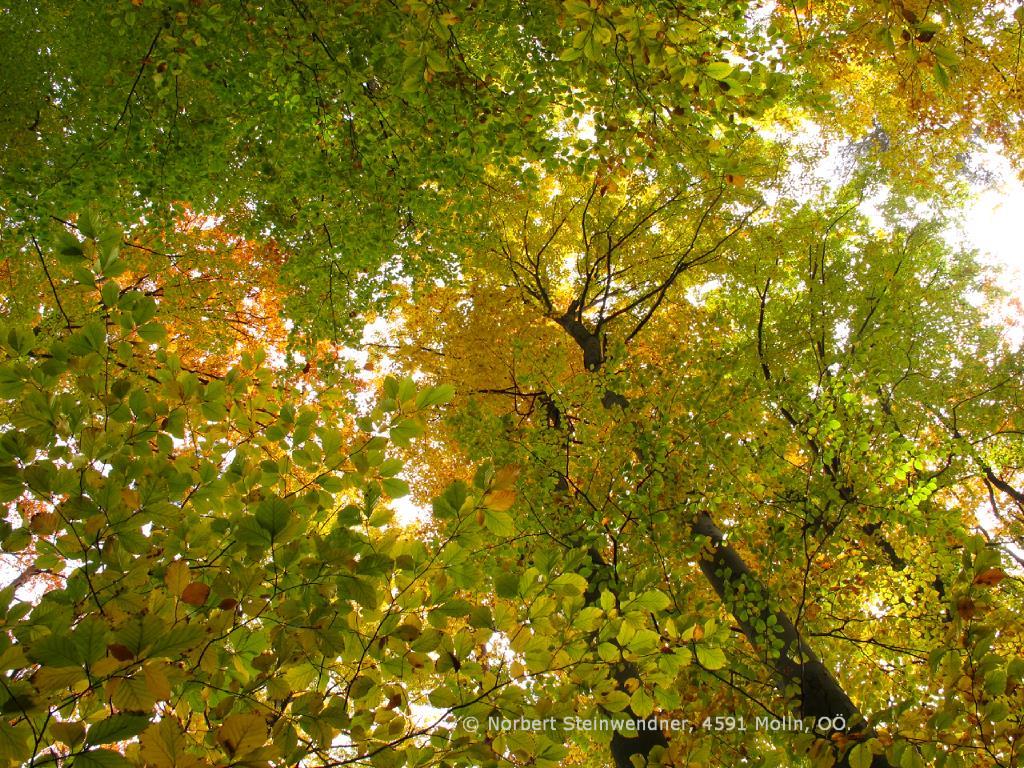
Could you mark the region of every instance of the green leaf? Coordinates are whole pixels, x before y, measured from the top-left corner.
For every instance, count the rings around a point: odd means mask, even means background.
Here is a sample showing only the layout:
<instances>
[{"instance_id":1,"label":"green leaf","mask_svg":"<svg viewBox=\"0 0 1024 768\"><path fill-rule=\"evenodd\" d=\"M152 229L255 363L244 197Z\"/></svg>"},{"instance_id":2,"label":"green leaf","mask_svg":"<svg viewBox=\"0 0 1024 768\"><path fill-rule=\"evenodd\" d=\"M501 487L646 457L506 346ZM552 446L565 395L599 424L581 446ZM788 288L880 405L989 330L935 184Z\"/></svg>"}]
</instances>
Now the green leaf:
<instances>
[{"instance_id":1,"label":"green leaf","mask_svg":"<svg viewBox=\"0 0 1024 768\"><path fill-rule=\"evenodd\" d=\"M985 715L994 723L998 723L1007 719L1010 714L1009 708L1005 700L998 699L986 705L984 709Z\"/></svg>"},{"instance_id":2,"label":"green leaf","mask_svg":"<svg viewBox=\"0 0 1024 768\"><path fill-rule=\"evenodd\" d=\"M132 711L147 712L152 709L157 700L155 693L151 690L144 676L140 675L136 677L124 678L116 680L117 685L111 697L112 702L120 709Z\"/></svg>"},{"instance_id":3,"label":"green leaf","mask_svg":"<svg viewBox=\"0 0 1024 768\"><path fill-rule=\"evenodd\" d=\"M696 656L699 664L705 668L711 670L717 670L722 668L726 665L727 661L726 657L722 649L718 647L714 647L702 644L696 645Z\"/></svg>"},{"instance_id":4,"label":"green leaf","mask_svg":"<svg viewBox=\"0 0 1024 768\"><path fill-rule=\"evenodd\" d=\"M609 693L604 697L603 704L604 708L612 712L619 712L624 710L630 704L630 696L626 693L620 690L616 690Z\"/></svg>"},{"instance_id":5,"label":"green leaf","mask_svg":"<svg viewBox=\"0 0 1024 768\"><path fill-rule=\"evenodd\" d=\"M95 749L79 753L74 758L71 765L80 768L132 768L132 764L122 755L115 751L107 749Z\"/></svg>"},{"instance_id":6,"label":"green leaf","mask_svg":"<svg viewBox=\"0 0 1024 768\"><path fill-rule=\"evenodd\" d=\"M367 609L375 609L380 602L380 597L372 582L359 578L351 578L343 580L340 586L340 594L343 599L348 599L353 601Z\"/></svg>"},{"instance_id":7,"label":"green leaf","mask_svg":"<svg viewBox=\"0 0 1024 768\"><path fill-rule=\"evenodd\" d=\"M119 286L115 281L110 280L103 284L101 291L101 298L104 305L109 308L116 306L120 295Z\"/></svg>"},{"instance_id":8,"label":"green leaf","mask_svg":"<svg viewBox=\"0 0 1024 768\"><path fill-rule=\"evenodd\" d=\"M89 238L94 238L98 237L103 227L103 223L96 211L90 208L79 214L76 224L79 232Z\"/></svg>"},{"instance_id":9,"label":"green leaf","mask_svg":"<svg viewBox=\"0 0 1024 768\"><path fill-rule=\"evenodd\" d=\"M26 656L33 662L50 667L76 666L82 663L82 658L79 648L72 638L65 634L51 634L34 641L26 648Z\"/></svg>"},{"instance_id":10,"label":"green leaf","mask_svg":"<svg viewBox=\"0 0 1024 768\"><path fill-rule=\"evenodd\" d=\"M725 80L733 72L734 67L726 61L716 61L708 64L706 69L707 75L717 80Z\"/></svg>"},{"instance_id":11,"label":"green leaf","mask_svg":"<svg viewBox=\"0 0 1024 768\"><path fill-rule=\"evenodd\" d=\"M388 524L394 517L394 510L384 506L376 508L370 515L367 521L370 526L375 527L381 527Z\"/></svg>"},{"instance_id":12,"label":"green leaf","mask_svg":"<svg viewBox=\"0 0 1024 768\"><path fill-rule=\"evenodd\" d=\"M583 576L573 573L563 573L553 580L549 585L552 591L561 596L565 596L572 597L581 595L586 591L588 584L587 580Z\"/></svg>"},{"instance_id":13,"label":"green leaf","mask_svg":"<svg viewBox=\"0 0 1024 768\"><path fill-rule=\"evenodd\" d=\"M72 637L76 647L78 657L85 665L94 663L105 655L106 649L107 624L96 616L89 616L82 620L73 630Z\"/></svg>"},{"instance_id":14,"label":"green leaf","mask_svg":"<svg viewBox=\"0 0 1024 768\"><path fill-rule=\"evenodd\" d=\"M51 721L48 726L48 732L55 738L73 749L78 747L83 743L85 736L85 729L84 724L80 721L68 720L70 721Z\"/></svg>"},{"instance_id":15,"label":"green leaf","mask_svg":"<svg viewBox=\"0 0 1024 768\"><path fill-rule=\"evenodd\" d=\"M154 344L158 344L164 340L167 336L167 331L164 325L158 322L150 322L138 327L136 331L141 338L146 341Z\"/></svg>"},{"instance_id":16,"label":"green leaf","mask_svg":"<svg viewBox=\"0 0 1024 768\"><path fill-rule=\"evenodd\" d=\"M851 768L870 768L873 758L872 752L866 743L859 743L852 748L848 756L848 761Z\"/></svg>"},{"instance_id":17,"label":"green leaf","mask_svg":"<svg viewBox=\"0 0 1024 768\"><path fill-rule=\"evenodd\" d=\"M984 686L986 693L992 696L1001 696L1006 690L1008 677L1006 670L999 668L991 671L985 674L985 682Z\"/></svg>"},{"instance_id":18,"label":"green leaf","mask_svg":"<svg viewBox=\"0 0 1024 768\"><path fill-rule=\"evenodd\" d=\"M573 621L573 626L578 629L587 632L596 630L604 620L604 612L599 608L595 606L589 606L582 609Z\"/></svg>"},{"instance_id":19,"label":"green leaf","mask_svg":"<svg viewBox=\"0 0 1024 768\"><path fill-rule=\"evenodd\" d=\"M73 687L86 680L86 674L83 668L79 666L71 666L53 667L45 666L37 670L33 678L33 683L42 692L51 693Z\"/></svg>"},{"instance_id":20,"label":"green leaf","mask_svg":"<svg viewBox=\"0 0 1024 768\"><path fill-rule=\"evenodd\" d=\"M367 676L358 676L352 683L349 688L349 697L354 700L358 700L364 698L371 690L375 684L374 680Z\"/></svg>"},{"instance_id":21,"label":"green leaf","mask_svg":"<svg viewBox=\"0 0 1024 768\"><path fill-rule=\"evenodd\" d=\"M499 597L508 598L515 597L519 595L520 578L518 574L512 573L500 573L494 577L495 592Z\"/></svg>"},{"instance_id":22,"label":"green leaf","mask_svg":"<svg viewBox=\"0 0 1024 768\"><path fill-rule=\"evenodd\" d=\"M339 493L349 487L344 478L334 475L317 478L317 484L327 492L333 494Z\"/></svg>"},{"instance_id":23,"label":"green leaf","mask_svg":"<svg viewBox=\"0 0 1024 768\"><path fill-rule=\"evenodd\" d=\"M168 636L168 623L158 616L148 613L135 616L132 620L120 627L114 636L115 640L126 647L136 658L147 651L156 643Z\"/></svg>"},{"instance_id":24,"label":"green leaf","mask_svg":"<svg viewBox=\"0 0 1024 768\"><path fill-rule=\"evenodd\" d=\"M268 533L272 539L280 534L286 528L292 517L292 512L287 502L275 496L261 501L258 505L255 512L255 519L259 526Z\"/></svg>"},{"instance_id":25,"label":"green leaf","mask_svg":"<svg viewBox=\"0 0 1024 768\"><path fill-rule=\"evenodd\" d=\"M124 714L116 714L91 726L86 734L85 743L91 745L112 743L122 741L133 737L143 732L151 724L149 719L146 715Z\"/></svg>"},{"instance_id":26,"label":"green leaf","mask_svg":"<svg viewBox=\"0 0 1024 768\"><path fill-rule=\"evenodd\" d=\"M30 332L23 328L15 326L9 330L7 340L8 345L16 355L24 355L31 351L34 341L34 337Z\"/></svg>"},{"instance_id":27,"label":"green leaf","mask_svg":"<svg viewBox=\"0 0 1024 768\"><path fill-rule=\"evenodd\" d=\"M457 481L448 487L440 497L434 500L432 507L434 517L440 520L452 519L458 516L468 497L468 489L465 483L461 481Z\"/></svg>"},{"instance_id":28,"label":"green leaf","mask_svg":"<svg viewBox=\"0 0 1024 768\"><path fill-rule=\"evenodd\" d=\"M945 46L939 45L933 45L931 49L937 61L945 67L953 68L959 65L959 58L955 52Z\"/></svg>"},{"instance_id":29,"label":"green leaf","mask_svg":"<svg viewBox=\"0 0 1024 768\"><path fill-rule=\"evenodd\" d=\"M646 718L653 712L654 706L654 700L641 685L630 697L630 708L635 715L640 718Z\"/></svg>"},{"instance_id":30,"label":"green leaf","mask_svg":"<svg viewBox=\"0 0 1024 768\"><path fill-rule=\"evenodd\" d=\"M97 352L101 352L106 349L106 330L102 322L96 321L90 321L84 325L80 332L86 350Z\"/></svg>"},{"instance_id":31,"label":"green leaf","mask_svg":"<svg viewBox=\"0 0 1024 768\"><path fill-rule=\"evenodd\" d=\"M446 403L452 398L455 392L455 387L448 384L442 384L422 391L417 395L415 404L417 409L429 408Z\"/></svg>"},{"instance_id":32,"label":"green leaf","mask_svg":"<svg viewBox=\"0 0 1024 768\"><path fill-rule=\"evenodd\" d=\"M411 418L403 420L389 430L389 435L392 441L397 445L401 447L408 447L413 439L420 437L423 432L422 425L416 420Z\"/></svg>"},{"instance_id":33,"label":"green leaf","mask_svg":"<svg viewBox=\"0 0 1024 768\"><path fill-rule=\"evenodd\" d=\"M62 262L69 264L78 264L84 257L84 250L82 242L71 233L65 230L61 230L58 234L58 246L57 250L58 256Z\"/></svg>"},{"instance_id":34,"label":"green leaf","mask_svg":"<svg viewBox=\"0 0 1024 768\"><path fill-rule=\"evenodd\" d=\"M399 478L390 477L382 479L381 485L384 492L392 498L400 498L406 496L410 493L410 488L407 482Z\"/></svg>"},{"instance_id":35,"label":"green leaf","mask_svg":"<svg viewBox=\"0 0 1024 768\"><path fill-rule=\"evenodd\" d=\"M485 527L497 536L502 537L510 537L514 535L516 530L515 524L511 515L507 512L484 508L483 513Z\"/></svg>"},{"instance_id":36,"label":"green leaf","mask_svg":"<svg viewBox=\"0 0 1024 768\"><path fill-rule=\"evenodd\" d=\"M671 603L670 599L662 592L656 590L652 590L643 593L629 602L624 608L628 610L642 610L652 612L664 611Z\"/></svg>"},{"instance_id":37,"label":"green leaf","mask_svg":"<svg viewBox=\"0 0 1024 768\"><path fill-rule=\"evenodd\" d=\"M660 636L652 630L644 628L639 628L627 644L628 649L634 654L639 655L647 655L656 651L660 646Z\"/></svg>"},{"instance_id":38,"label":"green leaf","mask_svg":"<svg viewBox=\"0 0 1024 768\"><path fill-rule=\"evenodd\" d=\"M410 377L406 377L398 381L398 386L394 396L400 403L405 403L413 398L416 392L416 382Z\"/></svg>"},{"instance_id":39,"label":"green leaf","mask_svg":"<svg viewBox=\"0 0 1024 768\"><path fill-rule=\"evenodd\" d=\"M429 50L426 56L426 60L429 67L436 72L442 73L450 71L450 67L447 59L436 50Z\"/></svg>"},{"instance_id":40,"label":"green leaf","mask_svg":"<svg viewBox=\"0 0 1024 768\"><path fill-rule=\"evenodd\" d=\"M32 732L28 722L22 721L13 726L3 717L0 721L0 762L18 765L32 756Z\"/></svg>"},{"instance_id":41,"label":"green leaf","mask_svg":"<svg viewBox=\"0 0 1024 768\"><path fill-rule=\"evenodd\" d=\"M400 472L403 467L403 463L401 459L395 458L390 458L382 462L378 468L378 472L381 477L391 477Z\"/></svg>"}]
</instances>

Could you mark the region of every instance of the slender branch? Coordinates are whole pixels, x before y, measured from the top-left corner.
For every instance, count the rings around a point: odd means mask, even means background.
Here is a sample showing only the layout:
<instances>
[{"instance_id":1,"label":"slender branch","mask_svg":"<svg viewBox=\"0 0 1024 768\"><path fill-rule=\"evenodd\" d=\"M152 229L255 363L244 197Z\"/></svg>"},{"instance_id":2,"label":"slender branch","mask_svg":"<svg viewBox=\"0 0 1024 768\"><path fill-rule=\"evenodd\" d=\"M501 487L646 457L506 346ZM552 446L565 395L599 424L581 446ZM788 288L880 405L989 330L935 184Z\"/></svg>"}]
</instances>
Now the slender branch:
<instances>
[{"instance_id":1,"label":"slender branch","mask_svg":"<svg viewBox=\"0 0 1024 768\"><path fill-rule=\"evenodd\" d=\"M114 132L118 129L127 114L141 78L160 37L163 31L163 25L157 31L153 38L145 55L143 58L138 71L125 102L124 106L118 118L113 127Z\"/></svg>"},{"instance_id":2,"label":"slender branch","mask_svg":"<svg viewBox=\"0 0 1024 768\"><path fill-rule=\"evenodd\" d=\"M65 321L68 330L72 330L72 324L70 319L63 307L53 280L38 242L35 237L32 237L32 243L36 251L58 308Z\"/></svg>"}]
</instances>

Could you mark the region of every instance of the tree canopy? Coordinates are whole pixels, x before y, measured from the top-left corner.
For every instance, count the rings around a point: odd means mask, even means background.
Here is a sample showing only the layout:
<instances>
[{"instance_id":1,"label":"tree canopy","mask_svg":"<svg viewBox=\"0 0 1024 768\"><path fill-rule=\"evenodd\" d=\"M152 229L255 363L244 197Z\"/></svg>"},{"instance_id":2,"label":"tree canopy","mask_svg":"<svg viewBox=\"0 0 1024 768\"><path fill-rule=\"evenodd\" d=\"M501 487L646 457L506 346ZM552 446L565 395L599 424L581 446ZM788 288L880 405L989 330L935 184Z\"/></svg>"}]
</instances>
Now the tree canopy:
<instances>
[{"instance_id":1,"label":"tree canopy","mask_svg":"<svg viewBox=\"0 0 1024 768\"><path fill-rule=\"evenodd\" d=\"M5 586L0 592L0 764L89 768L534 766L785 766L823 768L1018 766L1024 729L1024 446L1022 351L993 307L1019 308L997 277L946 235L978 174L973 156L994 145L1019 169L1023 11L995 2L565 2L69 0L0 9L0 217L0 503Z\"/></svg>"}]
</instances>

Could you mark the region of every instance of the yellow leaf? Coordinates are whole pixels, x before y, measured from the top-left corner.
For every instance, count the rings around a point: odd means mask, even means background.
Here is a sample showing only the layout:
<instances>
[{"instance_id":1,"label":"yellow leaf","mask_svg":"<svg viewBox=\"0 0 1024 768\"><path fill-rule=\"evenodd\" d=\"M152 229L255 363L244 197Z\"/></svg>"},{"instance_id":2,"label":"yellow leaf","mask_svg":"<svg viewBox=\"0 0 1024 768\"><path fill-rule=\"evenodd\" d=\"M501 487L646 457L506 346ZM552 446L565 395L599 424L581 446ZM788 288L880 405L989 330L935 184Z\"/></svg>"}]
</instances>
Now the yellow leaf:
<instances>
[{"instance_id":1,"label":"yellow leaf","mask_svg":"<svg viewBox=\"0 0 1024 768\"><path fill-rule=\"evenodd\" d=\"M6 719L0 719L0 765L19 765L32 756L32 732L28 721L22 721L13 726L8 723Z\"/></svg>"},{"instance_id":2,"label":"yellow leaf","mask_svg":"<svg viewBox=\"0 0 1024 768\"><path fill-rule=\"evenodd\" d=\"M107 518L101 514L96 514L87 518L84 528L85 534L88 536L92 536L96 534L107 525Z\"/></svg>"},{"instance_id":3,"label":"yellow leaf","mask_svg":"<svg viewBox=\"0 0 1024 768\"><path fill-rule=\"evenodd\" d=\"M520 473L520 469L518 465L507 465L497 470L492 483L492 490L509 490L513 488Z\"/></svg>"},{"instance_id":4,"label":"yellow leaf","mask_svg":"<svg viewBox=\"0 0 1024 768\"><path fill-rule=\"evenodd\" d=\"M122 667L125 664L112 656L107 656L92 665L90 669L95 678L102 678L106 677Z\"/></svg>"},{"instance_id":5,"label":"yellow leaf","mask_svg":"<svg viewBox=\"0 0 1024 768\"><path fill-rule=\"evenodd\" d=\"M68 666L64 667L43 667L36 672L32 679L35 686L40 692L50 692L75 687L78 683L86 681L85 671L80 667Z\"/></svg>"},{"instance_id":6,"label":"yellow leaf","mask_svg":"<svg viewBox=\"0 0 1024 768\"><path fill-rule=\"evenodd\" d=\"M163 664L148 664L143 667L143 673L147 686L149 692L155 699L164 701L169 699L171 694L170 684L166 675L163 670Z\"/></svg>"},{"instance_id":7,"label":"yellow leaf","mask_svg":"<svg viewBox=\"0 0 1024 768\"><path fill-rule=\"evenodd\" d=\"M266 743L268 731L265 719L258 715L239 715L228 716L217 732L217 741L223 745L230 756L236 757L248 754L261 747Z\"/></svg>"},{"instance_id":8,"label":"yellow leaf","mask_svg":"<svg viewBox=\"0 0 1024 768\"><path fill-rule=\"evenodd\" d=\"M514 490L501 489L493 491L485 495L483 502L486 507L495 511L506 511L511 508L515 500L516 494Z\"/></svg>"},{"instance_id":9,"label":"yellow leaf","mask_svg":"<svg viewBox=\"0 0 1024 768\"><path fill-rule=\"evenodd\" d=\"M151 710L156 702L156 698L150 691L145 677L137 678L115 678L107 682L106 690L114 704L121 710L141 712L147 712Z\"/></svg>"},{"instance_id":10,"label":"yellow leaf","mask_svg":"<svg viewBox=\"0 0 1024 768\"><path fill-rule=\"evenodd\" d=\"M50 732L61 742L70 747L74 747L81 743L84 739L85 733L84 724L79 721L69 721L61 722L57 721L51 723L49 727Z\"/></svg>"},{"instance_id":11,"label":"yellow leaf","mask_svg":"<svg viewBox=\"0 0 1024 768\"><path fill-rule=\"evenodd\" d=\"M176 560L168 567L164 578L164 582L173 595L180 597L190 581L190 572L188 566L181 560Z\"/></svg>"},{"instance_id":12,"label":"yellow leaf","mask_svg":"<svg viewBox=\"0 0 1024 768\"><path fill-rule=\"evenodd\" d=\"M19 669L29 664L24 652L24 648L20 645L13 645L0 654L0 670L4 671L8 670Z\"/></svg>"},{"instance_id":13,"label":"yellow leaf","mask_svg":"<svg viewBox=\"0 0 1024 768\"><path fill-rule=\"evenodd\" d=\"M30 528L32 532L38 535L45 536L51 534L56 531L60 523L60 519L56 513L48 512L42 512L32 516L30 524Z\"/></svg>"},{"instance_id":14,"label":"yellow leaf","mask_svg":"<svg viewBox=\"0 0 1024 768\"><path fill-rule=\"evenodd\" d=\"M187 741L178 722L172 718L164 718L159 722L147 728L140 738L141 745L140 754L146 764L155 768L192 768L203 762L186 752Z\"/></svg>"}]
</instances>

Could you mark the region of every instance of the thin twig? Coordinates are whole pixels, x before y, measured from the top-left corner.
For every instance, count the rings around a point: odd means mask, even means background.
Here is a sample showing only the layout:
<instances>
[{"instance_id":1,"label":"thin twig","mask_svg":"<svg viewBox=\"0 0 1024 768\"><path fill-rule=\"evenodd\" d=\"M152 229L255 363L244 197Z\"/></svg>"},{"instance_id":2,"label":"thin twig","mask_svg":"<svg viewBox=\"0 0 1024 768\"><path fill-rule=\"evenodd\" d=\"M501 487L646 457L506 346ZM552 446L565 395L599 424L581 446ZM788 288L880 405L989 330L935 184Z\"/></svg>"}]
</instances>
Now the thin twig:
<instances>
[{"instance_id":1,"label":"thin twig","mask_svg":"<svg viewBox=\"0 0 1024 768\"><path fill-rule=\"evenodd\" d=\"M46 264L42 251L35 237L32 237L32 242L52 291L54 297L58 308L65 321L68 330L72 330L72 324L70 319L63 307L58 294L57 289Z\"/></svg>"},{"instance_id":2,"label":"thin twig","mask_svg":"<svg viewBox=\"0 0 1024 768\"><path fill-rule=\"evenodd\" d=\"M142 60L140 67L127 97L122 111L114 125L113 130L117 130L123 121L129 109L136 90L147 65L163 30L162 25L157 31L145 55Z\"/></svg>"}]
</instances>

